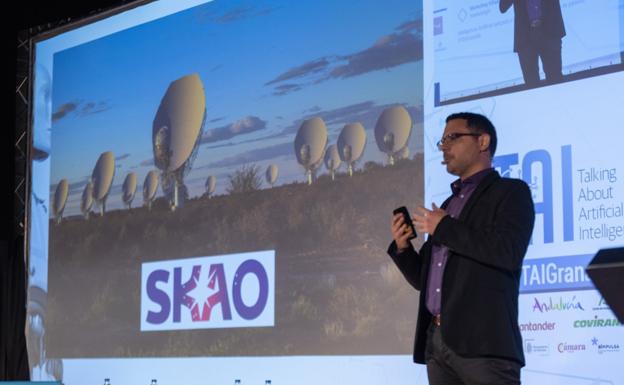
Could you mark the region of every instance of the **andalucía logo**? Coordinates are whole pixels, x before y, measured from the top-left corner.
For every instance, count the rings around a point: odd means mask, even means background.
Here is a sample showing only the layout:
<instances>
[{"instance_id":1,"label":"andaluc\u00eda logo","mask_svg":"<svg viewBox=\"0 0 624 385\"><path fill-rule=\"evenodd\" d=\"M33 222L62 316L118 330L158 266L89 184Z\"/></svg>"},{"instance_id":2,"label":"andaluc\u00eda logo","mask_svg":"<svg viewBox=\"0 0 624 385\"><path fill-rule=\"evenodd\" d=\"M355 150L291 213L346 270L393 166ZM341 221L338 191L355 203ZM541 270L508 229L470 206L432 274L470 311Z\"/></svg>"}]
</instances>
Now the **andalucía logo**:
<instances>
[{"instance_id":1,"label":"andaluc\u00eda logo","mask_svg":"<svg viewBox=\"0 0 624 385\"><path fill-rule=\"evenodd\" d=\"M533 311L546 312L552 311L575 310L585 310L580 302L576 298L574 295L570 300L564 298L560 296L558 300L553 301L552 297L548 297L548 301L539 302L541 301L535 296L534 299Z\"/></svg>"},{"instance_id":2,"label":"andaluc\u00eda logo","mask_svg":"<svg viewBox=\"0 0 624 385\"><path fill-rule=\"evenodd\" d=\"M585 344L571 344L564 342L557 344L557 348L558 352L563 353L573 353L581 351L585 351L587 349Z\"/></svg>"},{"instance_id":3,"label":"andaluc\u00eda logo","mask_svg":"<svg viewBox=\"0 0 624 385\"><path fill-rule=\"evenodd\" d=\"M574 328L597 327L614 327L621 326L620 322L615 318L608 318L604 319L600 318L600 319L596 316L594 316L594 319L575 320L573 324Z\"/></svg>"},{"instance_id":4,"label":"andaluc\u00eda logo","mask_svg":"<svg viewBox=\"0 0 624 385\"><path fill-rule=\"evenodd\" d=\"M273 326L274 326L275 268L275 251L262 251L258 252L142 263L141 296L141 331Z\"/></svg>"},{"instance_id":5,"label":"andaluc\u00eda logo","mask_svg":"<svg viewBox=\"0 0 624 385\"><path fill-rule=\"evenodd\" d=\"M593 347L598 350L596 351L600 354L612 352L619 352L620 348L619 344L615 343L605 343L601 342L595 337L591 340L592 344L592 348Z\"/></svg>"}]
</instances>

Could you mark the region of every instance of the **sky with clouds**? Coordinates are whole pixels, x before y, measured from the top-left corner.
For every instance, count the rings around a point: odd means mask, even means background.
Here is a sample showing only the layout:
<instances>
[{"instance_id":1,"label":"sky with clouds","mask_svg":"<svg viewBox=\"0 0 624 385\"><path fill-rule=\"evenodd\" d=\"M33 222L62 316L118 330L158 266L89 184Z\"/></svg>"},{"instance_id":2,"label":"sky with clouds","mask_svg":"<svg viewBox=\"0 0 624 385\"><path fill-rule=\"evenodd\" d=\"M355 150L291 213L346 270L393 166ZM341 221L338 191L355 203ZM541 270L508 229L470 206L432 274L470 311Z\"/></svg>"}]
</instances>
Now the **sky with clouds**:
<instances>
[{"instance_id":1,"label":"sky with clouds","mask_svg":"<svg viewBox=\"0 0 624 385\"><path fill-rule=\"evenodd\" d=\"M330 144L335 143L342 127L349 122L361 121L367 132L366 150L358 168L368 161L383 163L385 159L375 145L373 131L377 118L383 109L398 104L407 108L415 124L409 144L411 154L422 151L422 13L420 2L397 0L361 0L357 2L326 0L311 2L274 0L234 1L217 0L54 54L52 103L51 194L61 178L68 178L70 190L66 214L77 214L82 191L100 154L107 150L115 154L116 171L107 208L121 207L121 185L128 172L136 172L139 190L148 171L154 168L152 145L152 124L161 100L172 81L195 72L202 81L206 97L206 120L193 168L184 179L191 196L202 195L207 176L217 175L217 194L226 191L228 174L245 164L257 164L263 172L272 163L279 166L277 185L305 180L304 169L296 163L293 143L294 137L303 120L318 116L327 124ZM134 206L141 203L140 193L136 195Z\"/></svg>"}]
</instances>

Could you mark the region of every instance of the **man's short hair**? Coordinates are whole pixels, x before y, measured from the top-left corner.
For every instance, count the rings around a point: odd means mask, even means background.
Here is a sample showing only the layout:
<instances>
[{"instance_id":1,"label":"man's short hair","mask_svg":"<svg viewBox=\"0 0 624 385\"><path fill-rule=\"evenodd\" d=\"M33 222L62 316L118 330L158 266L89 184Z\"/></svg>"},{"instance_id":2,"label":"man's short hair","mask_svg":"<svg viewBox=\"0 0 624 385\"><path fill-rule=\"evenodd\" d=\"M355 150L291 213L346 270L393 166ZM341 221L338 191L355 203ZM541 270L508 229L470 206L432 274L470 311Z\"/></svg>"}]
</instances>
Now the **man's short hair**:
<instances>
[{"instance_id":1,"label":"man's short hair","mask_svg":"<svg viewBox=\"0 0 624 385\"><path fill-rule=\"evenodd\" d=\"M497 142L497 136L495 128L491 121L486 117L480 114L468 112L460 112L449 115L446 119L446 123L452 120L459 119L464 119L468 128L473 132L482 133L487 133L490 137L490 143L488 149L491 157L493 158L496 150Z\"/></svg>"}]
</instances>

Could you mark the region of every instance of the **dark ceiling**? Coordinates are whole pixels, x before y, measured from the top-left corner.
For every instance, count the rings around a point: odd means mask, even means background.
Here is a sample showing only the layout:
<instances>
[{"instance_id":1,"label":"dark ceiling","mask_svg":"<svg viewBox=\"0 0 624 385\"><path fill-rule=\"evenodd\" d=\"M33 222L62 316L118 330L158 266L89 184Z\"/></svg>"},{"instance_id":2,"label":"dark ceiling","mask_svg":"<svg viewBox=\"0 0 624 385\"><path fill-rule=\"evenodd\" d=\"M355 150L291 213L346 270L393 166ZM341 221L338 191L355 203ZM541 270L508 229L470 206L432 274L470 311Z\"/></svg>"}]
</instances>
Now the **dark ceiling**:
<instances>
[{"instance_id":1,"label":"dark ceiling","mask_svg":"<svg viewBox=\"0 0 624 385\"><path fill-rule=\"evenodd\" d=\"M54 23L68 18L77 19L90 15L99 10L107 9L122 4L127 3L130 1L112 0L71 1L45 1L24 0L16 2L16 14L14 19L16 30L24 29L48 23Z\"/></svg>"}]
</instances>

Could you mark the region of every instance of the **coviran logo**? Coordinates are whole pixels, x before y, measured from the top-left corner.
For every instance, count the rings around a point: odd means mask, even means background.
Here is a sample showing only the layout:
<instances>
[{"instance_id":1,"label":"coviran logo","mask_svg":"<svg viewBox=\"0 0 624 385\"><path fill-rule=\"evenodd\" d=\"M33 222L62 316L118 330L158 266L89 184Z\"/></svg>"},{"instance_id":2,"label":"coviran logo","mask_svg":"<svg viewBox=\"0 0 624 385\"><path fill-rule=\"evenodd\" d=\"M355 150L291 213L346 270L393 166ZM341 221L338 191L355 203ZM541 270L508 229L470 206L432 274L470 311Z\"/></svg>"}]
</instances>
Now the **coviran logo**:
<instances>
[{"instance_id":1,"label":"coviran logo","mask_svg":"<svg viewBox=\"0 0 624 385\"><path fill-rule=\"evenodd\" d=\"M606 319L599 319L596 315L594 319L584 320L575 320L573 324L574 328L597 327L614 327L621 326L620 322L616 318Z\"/></svg>"},{"instance_id":2,"label":"coviran logo","mask_svg":"<svg viewBox=\"0 0 624 385\"><path fill-rule=\"evenodd\" d=\"M274 326L274 273L275 255L274 251L257 252L210 257L205 257L144 263L142 267L141 296L141 330L168 330Z\"/></svg>"},{"instance_id":3,"label":"coviran logo","mask_svg":"<svg viewBox=\"0 0 624 385\"><path fill-rule=\"evenodd\" d=\"M579 351L585 351L586 349L586 345L584 344L570 344L563 342L565 343L559 343L557 346L557 350L561 353L573 353Z\"/></svg>"},{"instance_id":4,"label":"coviran logo","mask_svg":"<svg viewBox=\"0 0 624 385\"><path fill-rule=\"evenodd\" d=\"M576 310L585 310L580 302L576 298L574 295L570 300L561 297L557 300L553 301L552 297L548 297L548 301L541 302L536 296L534 299L533 311L546 312L553 311Z\"/></svg>"}]
</instances>

